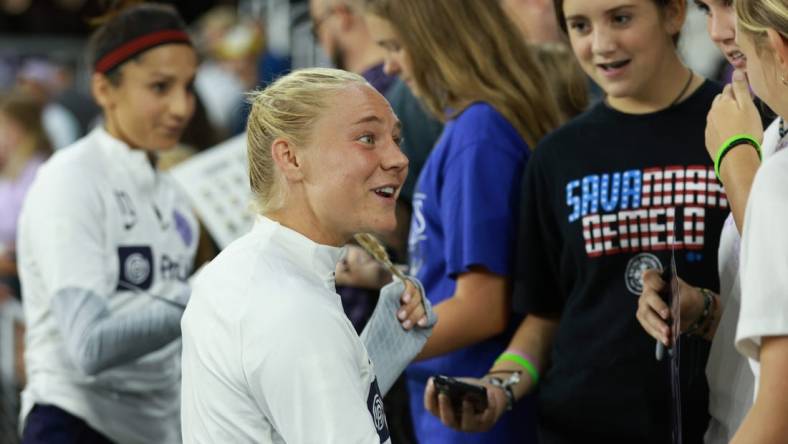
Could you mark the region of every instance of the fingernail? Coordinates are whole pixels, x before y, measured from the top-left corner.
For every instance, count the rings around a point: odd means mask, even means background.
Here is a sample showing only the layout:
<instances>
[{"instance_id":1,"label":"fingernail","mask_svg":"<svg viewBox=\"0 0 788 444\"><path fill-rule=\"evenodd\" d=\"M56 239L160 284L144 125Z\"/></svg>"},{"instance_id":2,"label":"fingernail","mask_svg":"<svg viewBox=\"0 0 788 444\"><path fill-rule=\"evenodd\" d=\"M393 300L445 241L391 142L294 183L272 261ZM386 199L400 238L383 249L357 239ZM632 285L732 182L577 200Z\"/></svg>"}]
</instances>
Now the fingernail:
<instances>
[{"instance_id":1,"label":"fingernail","mask_svg":"<svg viewBox=\"0 0 788 444\"><path fill-rule=\"evenodd\" d=\"M407 303L411 301L412 297L410 293L405 293L402 298L402 301L405 303Z\"/></svg>"},{"instance_id":2,"label":"fingernail","mask_svg":"<svg viewBox=\"0 0 788 444\"><path fill-rule=\"evenodd\" d=\"M745 76L743 72L743 71L737 69L737 70L734 71L733 76L733 80L740 81L744 80Z\"/></svg>"},{"instance_id":3,"label":"fingernail","mask_svg":"<svg viewBox=\"0 0 788 444\"><path fill-rule=\"evenodd\" d=\"M426 317L422 317L417 323L420 327L423 327L427 325L427 319Z\"/></svg>"},{"instance_id":4,"label":"fingernail","mask_svg":"<svg viewBox=\"0 0 788 444\"><path fill-rule=\"evenodd\" d=\"M668 317L669 313L670 312L666 309L664 310L662 310L661 313L662 318L665 319Z\"/></svg>"},{"instance_id":5,"label":"fingernail","mask_svg":"<svg viewBox=\"0 0 788 444\"><path fill-rule=\"evenodd\" d=\"M408 319L402 323L403 328L408 329L412 327L412 321Z\"/></svg>"},{"instance_id":6,"label":"fingernail","mask_svg":"<svg viewBox=\"0 0 788 444\"><path fill-rule=\"evenodd\" d=\"M407 314L405 310L400 310L402 311L399 311L397 317L399 318L397 319L403 320L406 318Z\"/></svg>"}]
</instances>

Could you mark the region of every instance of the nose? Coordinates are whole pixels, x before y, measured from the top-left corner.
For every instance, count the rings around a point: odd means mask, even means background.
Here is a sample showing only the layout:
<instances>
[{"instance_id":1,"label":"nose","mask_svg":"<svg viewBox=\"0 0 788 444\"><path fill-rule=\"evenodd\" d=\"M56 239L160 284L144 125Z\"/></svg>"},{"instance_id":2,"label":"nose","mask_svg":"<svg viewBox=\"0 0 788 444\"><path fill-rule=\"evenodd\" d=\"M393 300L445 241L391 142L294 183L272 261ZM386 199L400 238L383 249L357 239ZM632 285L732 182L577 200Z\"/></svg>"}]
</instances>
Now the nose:
<instances>
[{"instance_id":1,"label":"nose","mask_svg":"<svg viewBox=\"0 0 788 444\"><path fill-rule=\"evenodd\" d=\"M386 148L382 158L381 166L384 170L397 172L398 173L403 172L407 173L409 164L409 160L396 143L392 139Z\"/></svg>"},{"instance_id":2,"label":"nose","mask_svg":"<svg viewBox=\"0 0 788 444\"><path fill-rule=\"evenodd\" d=\"M614 32L603 26L599 26L593 31L592 40L592 51L596 54L602 55L616 51L616 42Z\"/></svg>"},{"instance_id":3,"label":"nose","mask_svg":"<svg viewBox=\"0 0 788 444\"><path fill-rule=\"evenodd\" d=\"M170 99L169 108L171 114L179 119L189 120L194 110L195 104L195 97L191 90L184 88L174 93Z\"/></svg>"},{"instance_id":4,"label":"nose","mask_svg":"<svg viewBox=\"0 0 788 444\"><path fill-rule=\"evenodd\" d=\"M397 75L401 74L401 67L395 56L391 55L392 54L387 54L384 58L384 62L383 69L385 74L390 76Z\"/></svg>"},{"instance_id":5,"label":"nose","mask_svg":"<svg viewBox=\"0 0 788 444\"><path fill-rule=\"evenodd\" d=\"M708 25L710 38L717 43L731 43L735 37L735 24L732 18L724 15L726 14L714 14L708 18L709 22Z\"/></svg>"}]
</instances>

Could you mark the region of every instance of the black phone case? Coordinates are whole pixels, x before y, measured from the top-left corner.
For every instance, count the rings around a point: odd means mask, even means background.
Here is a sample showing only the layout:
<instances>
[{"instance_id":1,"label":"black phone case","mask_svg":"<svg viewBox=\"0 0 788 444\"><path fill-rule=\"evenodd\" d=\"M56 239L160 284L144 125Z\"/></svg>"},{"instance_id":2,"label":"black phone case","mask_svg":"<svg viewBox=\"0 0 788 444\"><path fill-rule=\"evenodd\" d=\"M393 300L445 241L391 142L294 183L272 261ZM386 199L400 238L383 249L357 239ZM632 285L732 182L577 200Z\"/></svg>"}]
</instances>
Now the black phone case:
<instances>
[{"instance_id":1,"label":"black phone case","mask_svg":"<svg viewBox=\"0 0 788 444\"><path fill-rule=\"evenodd\" d=\"M454 410L457 415L461 414L463 401L467 399L472 405L475 413L481 413L488 407L486 387L483 387L465 383L448 376L442 375L436 375L434 378L434 384L439 393L446 394L450 399Z\"/></svg>"}]
</instances>

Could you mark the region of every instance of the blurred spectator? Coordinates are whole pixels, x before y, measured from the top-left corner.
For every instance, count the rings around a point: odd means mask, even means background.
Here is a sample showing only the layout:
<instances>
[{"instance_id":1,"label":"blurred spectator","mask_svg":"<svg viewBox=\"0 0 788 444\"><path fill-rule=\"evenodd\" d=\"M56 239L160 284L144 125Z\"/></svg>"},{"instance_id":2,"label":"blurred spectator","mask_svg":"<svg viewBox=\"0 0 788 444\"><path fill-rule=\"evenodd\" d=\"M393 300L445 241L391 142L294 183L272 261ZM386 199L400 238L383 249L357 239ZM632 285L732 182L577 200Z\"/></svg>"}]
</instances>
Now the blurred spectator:
<instances>
[{"instance_id":1,"label":"blurred spectator","mask_svg":"<svg viewBox=\"0 0 788 444\"><path fill-rule=\"evenodd\" d=\"M566 41L560 31L556 17L552 0L502 0L502 6L506 11L510 18L521 31L529 42L535 44L558 42Z\"/></svg>"},{"instance_id":2,"label":"blurred spectator","mask_svg":"<svg viewBox=\"0 0 788 444\"><path fill-rule=\"evenodd\" d=\"M19 297L19 287L15 262L15 244L18 220L24 198L37 170L52 150L42 125L42 106L32 97L19 91L14 91L0 98L0 297L12 295Z\"/></svg>"},{"instance_id":3,"label":"blurred spectator","mask_svg":"<svg viewBox=\"0 0 788 444\"><path fill-rule=\"evenodd\" d=\"M257 87L259 83L259 61L265 49L265 42L263 29L260 23L240 18L231 6L219 6L210 10L198 20L196 26L199 49L205 59L199 69L195 84L198 94L203 98L209 118L219 128L231 136L244 131L248 108L244 103L243 93Z\"/></svg>"},{"instance_id":4,"label":"blurred spectator","mask_svg":"<svg viewBox=\"0 0 788 444\"><path fill-rule=\"evenodd\" d=\"M55 96L62 90L62 85L58 76L57 67L46 59L32 58L25 61L17 74L17 86L30 94L43 105L43 125L54 149L59 149L69 145L78 139L81 135L79 122L74 115L62 105L54 101Z\"/></svg>"}]
</instances>

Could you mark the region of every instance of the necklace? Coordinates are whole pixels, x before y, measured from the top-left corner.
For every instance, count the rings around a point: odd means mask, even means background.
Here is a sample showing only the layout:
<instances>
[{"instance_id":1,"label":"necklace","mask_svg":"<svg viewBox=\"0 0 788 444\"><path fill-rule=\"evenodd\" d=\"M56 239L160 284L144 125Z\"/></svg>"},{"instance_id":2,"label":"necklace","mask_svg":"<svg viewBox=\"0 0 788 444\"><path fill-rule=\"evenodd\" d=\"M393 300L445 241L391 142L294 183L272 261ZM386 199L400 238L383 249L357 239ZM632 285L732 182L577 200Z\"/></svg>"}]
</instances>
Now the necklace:
<instances>
[{"instance_id":1,"label":"necklace","mask_svg":"<svg viewBox=\"0 0 788 444\"><path fill-rule=\"evenodd\" d=\"M688 69L689 75L688 79L676 98L672 101L668 107L669 108L677 104L681 99L687 91L694 77L694 74L691 69Z\"/></svg>"}]
</instances>

